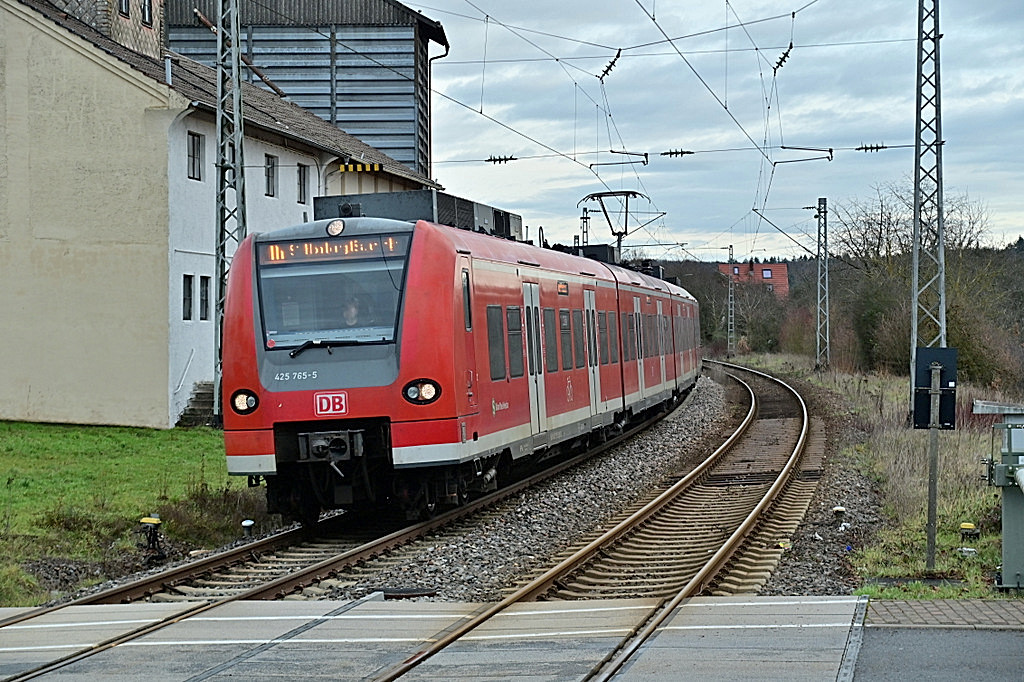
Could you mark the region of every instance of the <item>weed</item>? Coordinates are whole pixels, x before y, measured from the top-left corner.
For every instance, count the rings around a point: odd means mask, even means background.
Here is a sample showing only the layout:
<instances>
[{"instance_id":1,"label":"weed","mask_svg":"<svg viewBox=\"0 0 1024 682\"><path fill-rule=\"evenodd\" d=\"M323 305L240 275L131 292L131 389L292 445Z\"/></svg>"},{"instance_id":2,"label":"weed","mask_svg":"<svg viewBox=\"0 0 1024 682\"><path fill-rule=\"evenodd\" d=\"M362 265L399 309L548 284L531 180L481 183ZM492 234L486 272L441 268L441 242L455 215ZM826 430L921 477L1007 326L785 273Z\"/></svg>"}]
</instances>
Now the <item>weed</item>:
<instances>
[{"instance_id":1,"label":"weed","mask_svg":"<svg viewBox=\"0 0 1024 682\"><path fill-rule=\"evenodd\" d=\"M17 564L9 563L0 564L0 603L9 606L30 606L38 604L46 598L45 592L34 577L26 573Z\"/></svg>"},{"instance_id":2,"label":"weed","mask_svg":"<svg viewBox=\"0 0 1024 682\"><path fill-rule=\"evenodd\" d=\"M940 432L939 443L937 550L935 572L925 572L928 432L907 427L910 393L908 378L881 374L848 374L832 371L813 371L809 358L786 356L746 356L744 362L808 381L829 391L840 404L840 414L846 416L852 434L839 453L882 491L884 526L850 557L861 578L897 578L900 584L884 586L867 584L861 592L875 596L898 598L924 598L992 596L992 575L1001 561L1000 493L982 481L978 456L991 453L993 419L972 414L973 399L1012 401L1009 397L962 384L958 387L957 430ZM965 543L959 533L960 523L971 522L981 531L981 537L970 542L972 552L959 552ZM957 582L936 585L912 580L945 577Z\"/></svg>"}]
</instances>

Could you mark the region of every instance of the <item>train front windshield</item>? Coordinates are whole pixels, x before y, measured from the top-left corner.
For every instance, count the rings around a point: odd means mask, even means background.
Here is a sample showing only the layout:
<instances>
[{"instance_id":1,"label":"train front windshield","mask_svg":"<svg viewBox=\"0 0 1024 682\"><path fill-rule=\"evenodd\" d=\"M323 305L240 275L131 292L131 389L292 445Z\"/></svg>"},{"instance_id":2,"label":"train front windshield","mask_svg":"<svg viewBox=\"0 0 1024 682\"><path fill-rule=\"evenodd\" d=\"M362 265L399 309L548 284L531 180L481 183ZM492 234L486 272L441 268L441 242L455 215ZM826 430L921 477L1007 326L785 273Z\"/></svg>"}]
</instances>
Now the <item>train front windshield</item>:
<instances>
[{"instance_id":1,"label":"train front windshield","mask_svg":"<svg viewBox=\"0 0 1024 682\"><path fill-rule=\"evenodd\" d=\"M391 342L395 340L406 263L411 234L365 235L348 238L294 240L259 244L257 254L259 288L265 348L293 348L309 342L336 343L340 345Z\"/></svg>"}]
</instances>

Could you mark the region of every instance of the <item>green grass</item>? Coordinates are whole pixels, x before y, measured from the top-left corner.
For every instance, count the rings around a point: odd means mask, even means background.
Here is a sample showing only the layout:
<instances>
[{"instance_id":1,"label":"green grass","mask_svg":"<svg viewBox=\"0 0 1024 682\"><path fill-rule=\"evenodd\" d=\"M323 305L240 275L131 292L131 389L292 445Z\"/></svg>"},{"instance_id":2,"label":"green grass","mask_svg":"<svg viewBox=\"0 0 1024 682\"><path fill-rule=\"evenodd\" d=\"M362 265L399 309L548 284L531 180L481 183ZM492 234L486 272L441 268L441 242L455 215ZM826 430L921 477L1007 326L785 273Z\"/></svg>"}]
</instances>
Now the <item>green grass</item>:
<instances>
[{"instance_id":1,"label":"green grass","mask_svg":"<svg viewBox=\"0 0 1024 682\"><path fill-rule=\"evenodd\" d=\"M850 374L834 371L815 372L809 358L781 355L739 357L740 362L811 382L832 394L851 424L854 435L841 445L839 457L869 479L881 493L884 522L867 545L856 549L849 559L865 585L858 593L885 598L952 598L1004 596L993 589L993 577L1001 561L1001 491L982 480L983 469L978 459L992 455L992 418L971 415L973 399L1015 401L992 390L981 390L961 384L958 388L958 429L940 432L936 547L935 570L926 571L926 549L928 430L913 430L906 425L909 401L909 378L875 374ZM981 532L981 539L964 541L960 535L960 523L973 523ZM977 554L964 557L958 550L966 544ZM897 584L874 584L874 579L900 579Z\"/></svg>"},{"instance_id":2,"label":"green grass","mask_svg":"<svg viewBox=\"0 0 1024 682\"><path fill-rule=\"evenodd\" d=\"M206 428L161 430L0 422L0 581L0 605L31 605L52 597L25 569L27 562L46 557L79 564L96 564L92 580L99 580L143 555L139 549L139 518L159 513L166 538L178 547L214 546L238 537L241 518L252 517L265 526L273 524L262 512L262 491L247 488L245 478L227 477L221 432Z\"/></svg>"}]
</instances>

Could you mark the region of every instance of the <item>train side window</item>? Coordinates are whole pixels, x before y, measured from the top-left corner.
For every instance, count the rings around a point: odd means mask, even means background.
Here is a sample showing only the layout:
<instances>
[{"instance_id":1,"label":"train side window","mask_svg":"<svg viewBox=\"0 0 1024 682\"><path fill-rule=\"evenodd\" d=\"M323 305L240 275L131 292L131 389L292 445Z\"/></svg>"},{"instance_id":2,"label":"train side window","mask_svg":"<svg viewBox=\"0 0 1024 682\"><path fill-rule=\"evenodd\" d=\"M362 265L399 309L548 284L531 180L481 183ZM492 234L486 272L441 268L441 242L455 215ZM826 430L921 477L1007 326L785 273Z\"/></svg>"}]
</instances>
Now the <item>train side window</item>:
<instances>
[{"instance_id":1,"label":"train side window","mask_svg":"<svg viewBox=\"0 0 1024 682\"><path fill-rule=\"evenodd\" d=\"M462 273L462 295L465 331L472 331L472 316L471 311L470 282L469 271L463 268Z\"/></svg>"},{"instance_id":2,"label":"train side window","mask_svg":"<svg viewBox=\"0 0 1024 682\"><path fill-rule=\"evenodd\" d=\"M543 311L543 324L545 347L544 349L546 369L548 373L558 372L558 334L556 322L556 311L552 308L545 308Z\"/></svg>"},{"instance_id":3,"label":"train side window","mask_svg":"<svg viewBox=\"0 0 1024 682\"><path fill-rule=\"evenodd\" d=\"M588 341L588 345L589 365L595 368L598 364L598 340L596 330L595 315L595 311L591 310L586 312L586 329Z\"/></svg>"},{"instance_id":4,"label":"train side window","mask_svg":"<svg viewBox=\"0 0 1024 682\"><path fill-rule=\"evenodd\" d=\"M524 373L523 339L521 311L519 307L510 306L506 309L509 364L509 376L513 378L522 377Z\"/></svg>"},{"instance_id":5,"label":"train side window","mask_svg":"<svg viewBox=\"0 0 1024 682\"><path fill-rule=\"evenodd\" d=\"M491 380L500 380L505 378L505 340L503 320L503 312L501 306L495 305L490 305L486 308L490 370Z\"/></svg>"},{"instance_id":6,"label":"train side window","mask_svg":"<svg viewBox=\"0 0 1024 682\"><path fill-rule=\"evenodd\" d=\"M629 319L630 317L628 313L621 313L621 326L623 345L622 352L623 362L627 362L631 360L630 351L629 326Z\"/></svg>"},{"instance_id":7,"label":"train side window","mask_svg":"<svg viewBox=\"0 0 1024 682\"><path fill-rule=\"evenodd\" d=\"M637 342L640 331L638 327L637 321L639 317L639 313L635 313L628 318L628 332L630 351L630 359L633 360L639 359L640 346Z\"/></svg>"},{"instance_id":8,"label":"train side window","mask_svg":"<svg viewBox=\"0 0 1024 682\"><path fill-rule=\"evenodd\" d=\"M619 359L618 344L618 338L616 320L616 315L613 311L608 313L609 333L611 364L617 364Z\"/></svg>"},{"instance_id":9,"label":"train side window","mask_svg":"<svg viewBox=\"0 0 1024 682\"><path fill-rule=\"evenodd\" d=\"M598 329L600 349L600 364L605 365L609 364L609 339L607 313L599 310L598 315Z\"/></svg>"},{"instance_id":10,"label":"train side window","mask_svg":"<svg viewBox=\"0 0 1024 682\"><path fill-rule=\"evenodd\" d=\"M562 370L567 370L572 369L573 364L572 351L572 337L570 312L562 308L559 312L559 322L561 346L562 366Z\"/></svg>"},{"instance_id":11,"label":"train side window","mask_svg":"<svg viewBox=\"0 0 1024 682\"><path fill-rule=\"evenodd\" d=\"M573 337L576 360L575 368L582 368L585 364L585 343L583 325L583 312L580 310L572 310L572 317Z\"/></svg>"}]
</instances>

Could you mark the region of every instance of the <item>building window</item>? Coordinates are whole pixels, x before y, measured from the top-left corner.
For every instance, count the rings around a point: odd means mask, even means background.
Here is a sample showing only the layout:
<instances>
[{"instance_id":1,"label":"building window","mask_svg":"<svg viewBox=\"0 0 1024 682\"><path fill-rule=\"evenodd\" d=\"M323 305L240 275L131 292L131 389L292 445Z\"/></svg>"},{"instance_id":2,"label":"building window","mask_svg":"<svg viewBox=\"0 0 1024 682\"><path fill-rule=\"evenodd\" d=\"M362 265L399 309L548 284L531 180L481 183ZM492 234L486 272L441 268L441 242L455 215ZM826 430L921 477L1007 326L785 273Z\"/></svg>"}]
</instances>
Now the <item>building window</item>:
<instances>
[{"instance_id":1,"label":"building window","mask_svg":"<svg viewBox=\"0 0 1024 682\"><path fill-rule=\"evenodd\" d=\"M193 284L194 276L190 274L183 274L182 301L182 320L193 320Z\"/></svg>"},{"instance_id":2,"label":"building window","mask_svg":"<svg viewBox=\"0 0 1024 682\"><path fill-rule=\"evenodd\" d=\"M739 270L740 270L738 266L733 266L733 274L735 275L739 275Z\"/></svg>"},{"instance_id":3,"label":"building window","mask_svg":"<svg viewBox=\"0 0 1024 682\"><path fill-rule=\"evenodd\" d=\"M200 276L200 320L210 320L210 292L211 276Z\"/></svg>"},{"instance_id":4,"label":"building window","mask_svg":"<svg viewBox=\"0 0 1024 682\"><path fill-rule=\"evenodd\" d=\"M204 136L189 130L188 135L188 178L193 180L202 181L203 162L204 154Z\"/></svg>"},{"instance_id":5,"label":"building window","mask_svg":"<svg viewBox=\"0 0 1024 682\"><path fill-rule=\"evenodd\" d=\"M304 164L298 164L297 169L297 202L300 204L307 204L309 171L309 166Z\"/></svg>"},{"instance_id":6,"label":"building window","mask_svg":"<svg viewBox=\"0 0 1024 682\"><path fill-rule=\"evenodd\" d=\"M118 10L121 15L125 17L130 17L130 0L118 0Z\"/></svg>"},{"instance_id":7,"label":"building window","mask_svg":"<svg viewBox=\"0 0 1024 682\"><path fill-rule=\"evenodd\" d=\"M762 278L765 279L771 279L772 277L772 270L768 269L763 269L762 272Z\"/></svg>"},{"instance_id":8,"label":"building window","mask_svg":"<svg viewBox=\"0 0 1024 682\"><path fill-rule=\"evenodd\" d=\"M265 155L265 195L269 197L275 197L277 194L277 177L278 157L271 155Z\"/></svg>"},{"instance_id":9,"label":"building window","mask_svg":"<svg viewBox=\"0 0 1024 682\"><path fill-rule=\"evenodd\" d=\"M141 20L144 25L150 27L153 25L152 0L143 0L142 5L142 18Z\"/></svg>"}]
</instances>

